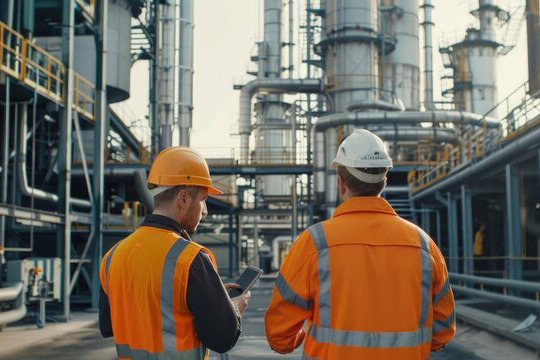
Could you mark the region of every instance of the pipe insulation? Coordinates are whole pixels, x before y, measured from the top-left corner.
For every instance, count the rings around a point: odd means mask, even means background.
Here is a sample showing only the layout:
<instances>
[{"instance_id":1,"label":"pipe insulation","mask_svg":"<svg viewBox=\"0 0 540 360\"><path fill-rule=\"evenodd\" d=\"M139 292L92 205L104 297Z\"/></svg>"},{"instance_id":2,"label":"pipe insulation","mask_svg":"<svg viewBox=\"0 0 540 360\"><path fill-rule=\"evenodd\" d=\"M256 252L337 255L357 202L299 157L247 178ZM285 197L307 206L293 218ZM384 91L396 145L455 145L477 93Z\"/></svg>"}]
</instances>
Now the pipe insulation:
<instances>
[{"instance_id":1,"label":"pipe insulation","mask_svg":"<svg viewBox=\"0 0 540 360\"><path fill-rule=\"evenodd\" d=\"M194 0L181 0L179 7L180 11L179 28L179 34L178 73L178 106L179 146L190 146L190 132L192 125L193 97L193 78L194 68L193 64L194 44L193 40L194 34Z\"/></svg>"},{"instance_id":2,"label":"pipe insulation","mask_svg":"<svg viewBox=\"0 0 540 360\"><path fill-rule=\"evenodd\" d=\"M498 165L510 163L515 159L520 159L524 153L529 152L534 148L540 146L540 128L537 128L524 135L520 138L516 139L500 150L481 160L465 168L461 171L450 175L445 179L434 185L413 195L412 198L415 201L419 201L428 197L436 195L437 193L450 188L460 186L469 179L484 175L489 172L494 170Z\"/></svg>"},{"instance_id":3,"label":"pipe insulation","mask_svg":"<svg viewBox=\"0 0 540 360\"><path fill-rule=\"evenodd\" d=\"M58 195L35 188L29 186L26 167L27 149L27 131L28 109L28 104L23 104L21 108L21 127L19 137L19 146L18 173L19 172L18 181L21 192L26 196L38 199L57 203L59 199ZM71 203L76 206L90 208L92 207L92 203L88 200L79 199L75 198L71 198Z\"/></svg>"},{"instance_id":4,"label":"pipe insulation","mask_svg":"<svg viewBox=\"0 0 540 360\"><path fill-rule=\"evenodd\" d=\"M251 102L253 95L259 92L265 92L278 94L289 93L319 93L323 91L320 79L294 79L266 78L264 79L256 79L249 82L242 87L240 96L239 119L239 131L241 139L241 163L247 163L249 156L249 137L252 131L251 122Z\"/></svg>"},{"instance_id":5,"label":"pipe insulation","mask_svg":"<svg viewBox=\"0 0 540 360\"><path fill-rule=\"evenodd\" d=\"M427 128L417 127L403 127L400 127L377 130L375 129L371 131L386 141L399 141L400 143L404 141L409 141L430 140L437 143L446 143L457 144L459 141L459 137L454 133L453 129Z\"/></svg>"},{"instance_id":6,"label":"pipe insulation","mask_svg":"<svg viewBox=\"0 0 540 360\"><path fill-rule=\"evenodd\" d=\"M427 110L431 110L435 109L434 101L433 80L433 30L434 24L432 15L434 7L433 0L424 0L423 5L421 5L424 15L424 20L422 24L424 32L424 90L425 94L424 97L425 107Z\"/></svg>"},{"instance_id":7,"label":"pipe insulation","mask_svg":"<svg viewBox=\"0 0 540 360\"><path fill-rule=\"evenodd\" d=\"M359 126L383 124L388 125L418 124L423 123L451 123L455 125L467 125L484 126L484 124L489 128L500 128L500 123L495 119L472 113L460 111L430 111L424 112L409 111L405 112L367 112L341 113L333 114L321 117L315 126L316 131L324 131L329 128L333 128L344 125L352 125Z\"/></svg>"}]
</instances>

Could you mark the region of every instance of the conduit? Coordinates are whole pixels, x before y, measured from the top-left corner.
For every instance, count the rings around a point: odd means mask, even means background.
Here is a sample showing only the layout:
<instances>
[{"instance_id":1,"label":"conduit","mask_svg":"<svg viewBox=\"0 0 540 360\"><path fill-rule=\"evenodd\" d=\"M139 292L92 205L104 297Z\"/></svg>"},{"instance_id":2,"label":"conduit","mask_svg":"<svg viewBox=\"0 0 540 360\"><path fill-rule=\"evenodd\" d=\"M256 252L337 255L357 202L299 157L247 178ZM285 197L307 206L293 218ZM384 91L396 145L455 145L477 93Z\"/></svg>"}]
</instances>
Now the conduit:
<instances>
[{"instance_id":1,"label":"conduit","mask_svg":"<svg viewBox=\"0 0 540 360\"><path fill-rule=\"evenodd\" d=\"M397 141L401 142L406 141L430 140L437 143L449 143L454 144L459 143L459 137L450 129L432 128L412 127L399 127L395 128L390 128L379 130L372 130L372 132L387 141Z\"/></svg>"},{"instance_id":2,"label":"conduit","mask_svg":"<svg viewBox=\"0 0 540 360\"><path fill-rule=\"evenodd\" d=\"M331 114L320 118L315 126L316 131L324 131L329 128L333 128L344 125L351 125L360 126L381 124L386 125L421 124L422 123L449 123L463 125L487 126L489 128L500 128L500 123L495 119L472 113L460 111L430 111L424 112L410 111L404 112L365 112L343 113Z\"/></svg>"},{"instance_id":3,"label":"conduit","mask_svg":"<svg viewBox=\"0 0 540 360\"><path fill-rule=\"evenodd\" d=\"M19 153L18 166L19 172L18 181L21 192L26 196L33 197L38 199L57 203L59 199L58 195L35 188L29 186L26 169L27 145L27 129L28 109L28 105L24 104L21 111L21 128L19 136ZM93 207L90 201L76 198L71 198L71 203L76 206L89 208Z\"/></svg>"},{"instance_id":4,"label":"conduit","mask_svg":"<svg viewBox=\"0 0 540 360\"><path fill-rule=\"evenodd\" d=\"M264 79L255 79L246 84L242 87L240 96L239 119L239 131L241 139L241 163L247 163L249 156L249 137L251 133L251 100L254 94L261 92L266 92L279 94L288 93L319 93L323 91L320 79L286 79L274 78L272 79L266 78Z\"/></svg>"}]
</instances>

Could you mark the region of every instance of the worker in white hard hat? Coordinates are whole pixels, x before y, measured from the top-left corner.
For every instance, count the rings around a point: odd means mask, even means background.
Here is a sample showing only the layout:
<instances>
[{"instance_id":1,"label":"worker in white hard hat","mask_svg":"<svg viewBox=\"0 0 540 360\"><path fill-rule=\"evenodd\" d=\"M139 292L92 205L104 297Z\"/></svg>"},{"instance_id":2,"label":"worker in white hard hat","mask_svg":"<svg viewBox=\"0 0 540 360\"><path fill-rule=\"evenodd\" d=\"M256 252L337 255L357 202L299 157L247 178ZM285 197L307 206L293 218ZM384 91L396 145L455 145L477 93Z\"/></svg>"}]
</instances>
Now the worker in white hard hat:
<instances>
[{"instance_id":1,"label":"worker in white hard hat","mask_svg":"<svg viewBox=\"0 0 540 360\"><path fill-rule=\"evenodd\" d=\"M454 298L450 287L444 258L435 243L417 226L399 217L392 207L380 196L386 184L386 176L393 163L382 140L367 130L356 130L341 144L332 165L337 169L339 198L342 202L335 211L332 218L312 226L302 233L292 246L279 272L271 302L265 317L266 333L270 346L279 353L289 353L303 344L304 359L428 359L430 353L441 349L455 335ZM307 336L303 329L306 319L308 323Z\"/></svg>"}]
</instances>

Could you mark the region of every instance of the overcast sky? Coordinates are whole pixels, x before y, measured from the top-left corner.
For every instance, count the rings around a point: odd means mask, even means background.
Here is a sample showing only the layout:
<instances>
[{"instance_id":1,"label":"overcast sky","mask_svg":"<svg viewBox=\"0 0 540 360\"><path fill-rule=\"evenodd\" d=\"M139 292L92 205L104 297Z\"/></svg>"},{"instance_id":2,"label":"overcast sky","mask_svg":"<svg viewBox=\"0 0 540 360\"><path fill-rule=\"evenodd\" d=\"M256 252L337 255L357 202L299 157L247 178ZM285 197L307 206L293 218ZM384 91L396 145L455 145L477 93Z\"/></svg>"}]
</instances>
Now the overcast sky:
<instances>
[{"instance_id":1,"label":"overcast sky","mask_svg":"<svg viewBox=\"0 0 540 360\"><path fill-rule=\"evenodd\" d=\"M251 77L245 73L250 63L249 58L254 49L254 43L262 37L262 0L195 0L194 104L193 125L191 143L193 147L202 148L207 155L228 155L231 147L238 147L239 138L229 134L238 132L238 112L239 92L232 89L234 84L248 81ZM440 90L439 75L442 68L441 58L436 50L444 39L457 40L463 38L467 26L475 24L477 20L467 13L477 1L469 0L434 0L435 42L435 96L439 98ZM499 88L499 96L501 100L527 80L526 30L523 22L518 44L510 54L500 58L498 70ZM148 62L139 62L132 67L131 99L114 107L127 119L142 119L139 124L146 124L144 118L148 110ZM498 2L502 6L518 2L510 0L503 0ZM296 0L294 8L297 16L299 4ZM142 133L140 128L134 128L135 133ZM285 27L284 37L287 31Z\"/></svg>"}]
</instances>

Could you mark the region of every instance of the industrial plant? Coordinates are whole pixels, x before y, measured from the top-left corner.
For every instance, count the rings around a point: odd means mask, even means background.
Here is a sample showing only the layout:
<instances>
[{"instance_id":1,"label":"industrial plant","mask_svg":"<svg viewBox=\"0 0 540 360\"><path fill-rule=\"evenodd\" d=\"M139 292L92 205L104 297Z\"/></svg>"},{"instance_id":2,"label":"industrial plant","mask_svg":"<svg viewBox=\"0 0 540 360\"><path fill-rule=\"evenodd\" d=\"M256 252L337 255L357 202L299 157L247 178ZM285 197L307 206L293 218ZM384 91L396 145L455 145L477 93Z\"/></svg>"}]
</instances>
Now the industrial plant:
<instances>
[{"instance_id":1,"label":"industrial plant","mask_svg":"<svg viewBox=\"0 0 540 360\"><path fill-rule=\"evenodd\" d=\"M470 0L469 26L451 39L435 39L437 0L259 0L262 33L251 53L241 54L249 63L246 81L230 81L237 95L238 109L233 132L239 144L224 156L206 156L213 184L225 194L207 198L208 213L191 239L213 251L221 277L234 280L249 264L260 267L271 286L296 237L314 223L331 218L339 203L337 171L331 166L341 142L357 129L368 129L384 141L394 162L382 195L401 217L421 227L436 242L445 258L456 303L457 322L536 354L540 353L540 179L540 1ZM171 146L194 146L191 139L195 111L193 86L197 78L194 54L195 11L203 11L196 0L0 0L0 243L0 343L10 330L24 325L45 333L49 327L72 322L79 312L91 316L95 326L100 300L100 263L109 249L136 230L155 206L146 181L151 164L161 150ZM137 129L123 115L119 105L130 98L131 83L139 80L132 68L135 63L147 63L148 115ZM528 74L528 80L515 89L502 88L497 75L502 59L513 53L519 38L526 38L527 68L510 70ZM251 328L247 326L231 359L284 358L242 355ZM484 241L477 245L479 231Z\"/></svg>"}]
</instances>

